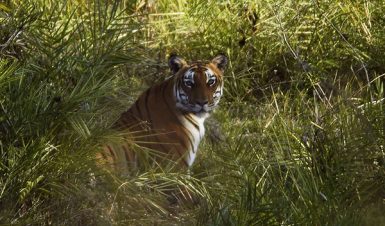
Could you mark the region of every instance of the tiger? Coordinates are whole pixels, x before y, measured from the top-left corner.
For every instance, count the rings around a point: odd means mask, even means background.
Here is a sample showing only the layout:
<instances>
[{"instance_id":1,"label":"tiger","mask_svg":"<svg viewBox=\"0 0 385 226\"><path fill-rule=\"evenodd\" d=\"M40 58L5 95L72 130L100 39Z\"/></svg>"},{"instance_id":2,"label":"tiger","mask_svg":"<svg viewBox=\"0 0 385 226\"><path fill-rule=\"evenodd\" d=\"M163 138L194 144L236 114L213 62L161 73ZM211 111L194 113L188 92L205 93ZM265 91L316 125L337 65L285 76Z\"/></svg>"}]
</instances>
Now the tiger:
<instances>
[{"instance_id":1,"label":"tiger","mask_svg":"<svg viewBox=\"0 0 385 226\"><path fill-rule=\"evenodd\" d=\"M143 92L127 111L123 112L113 126L113 128L120 131L128 130L130 134L133 134L134 140L138 145L149 149L158 151L185 168L191 167L197 157L198 147L205 133L204 122L210 115L217 106L223 94L224 83L223 74L228 61L227 57L223 54L219 54L210 61L196 61L189 64L182 58L174 53L169 57L168 64L172 74L169 78L160 83L154 85ZM127 144L116 144L114 145L106 145L103 150L102 155L108 164L121 171L136 165L137 159L137 153L132 151Z\"/></svg>"}]
</instances>

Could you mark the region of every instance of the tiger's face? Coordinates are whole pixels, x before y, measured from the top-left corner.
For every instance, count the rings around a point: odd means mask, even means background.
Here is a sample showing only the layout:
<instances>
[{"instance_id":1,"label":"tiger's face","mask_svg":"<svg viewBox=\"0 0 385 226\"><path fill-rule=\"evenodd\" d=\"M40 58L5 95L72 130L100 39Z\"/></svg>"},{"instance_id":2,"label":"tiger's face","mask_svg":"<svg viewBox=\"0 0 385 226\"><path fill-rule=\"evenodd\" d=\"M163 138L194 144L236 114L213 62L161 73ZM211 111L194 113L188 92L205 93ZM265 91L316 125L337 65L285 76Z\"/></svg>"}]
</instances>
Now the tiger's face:
<instances>
[{"instance_id":1,"label":"tiger's face","mask_svg":"<svg viewBox=\"0 0 385 226\"><path fill-rule=\"evenodd\" d=\"M193 63L189 65L182 59L177 56L172 56L169 61L170 68L175 74L174 95L176 103L176 107L184 111L194 113L198 115L204 115L211 112L218 104L223 92L223 72L227 62L227 58L223 55L219 55L210 62L206 63L200 62Z\"/></svg>"}]
</instances>

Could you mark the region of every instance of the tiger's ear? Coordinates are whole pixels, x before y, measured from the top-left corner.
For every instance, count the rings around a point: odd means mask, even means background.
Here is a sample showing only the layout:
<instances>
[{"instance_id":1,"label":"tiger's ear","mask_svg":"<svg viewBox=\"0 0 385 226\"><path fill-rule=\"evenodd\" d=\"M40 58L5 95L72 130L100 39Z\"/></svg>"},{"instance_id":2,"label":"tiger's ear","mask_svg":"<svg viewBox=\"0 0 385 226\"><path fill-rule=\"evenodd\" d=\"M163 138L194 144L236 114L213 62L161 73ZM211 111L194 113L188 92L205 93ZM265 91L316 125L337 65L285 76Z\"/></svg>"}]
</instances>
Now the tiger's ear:
<instances>
[{"instance_id":1,"label":"tiger's ear","mask_svg":"<svg viewBox=\"0 0 385 226\"><path fill-rule=\"evenodd\" d=\"M175 54L171 54L169 58L169 62L168 63L171 70L173 74L177 73L183 66L187 65L186 61Z\"/></svg>"},{"instance_id":2,"label":"tiger's ear","mask_svg":"<svg viewBox=\"0 0 385 226\"><path fill-rule=\"evenodd\" d=\"M212 59L211 63L212 63L219 69L223 72L226 67L226 66L228 62L228 58L223 54L220 54L218 55Z\"/></svg>"}]
</instances>

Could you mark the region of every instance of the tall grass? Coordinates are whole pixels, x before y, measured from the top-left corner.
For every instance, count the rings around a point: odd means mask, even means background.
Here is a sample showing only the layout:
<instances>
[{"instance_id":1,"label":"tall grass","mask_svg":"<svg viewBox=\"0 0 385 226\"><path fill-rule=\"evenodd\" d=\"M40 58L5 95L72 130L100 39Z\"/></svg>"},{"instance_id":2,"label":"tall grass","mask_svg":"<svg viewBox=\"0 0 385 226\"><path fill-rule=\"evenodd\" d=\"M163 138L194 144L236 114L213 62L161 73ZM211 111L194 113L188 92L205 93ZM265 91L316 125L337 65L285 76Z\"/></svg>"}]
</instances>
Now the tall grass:
<instances>
[{"instance_id":1,"label":"tall grass","mask_svg":"<svg viewBox=\"0 0 385 226\"><path fill-rule=\"evenodd\" d=\"M138 27L134 21L126 25L121 22L129 20L117 8L116 4L108 4L101 2L89 3L88 5L72 7L68 2L58 3L46 1L15 1L6 6L7 10L3 12L2 31L5 43L2 47L1 126L1 210L4 223L36 222L57 223L62 221L59 216L68 216L69 222L93 218L88 216L89 206L94 199L82 194L93 194L88 184L90 171L89 158L97 147L105 129L112 123L113 117L106 119L103 115L111 106L108 98L114 96L120 86L122 64L134 56L134 52L127 43L131 40L130 34L132 29ZM96 212L92 212L89 216L99 216Z\"/></svg>"},{"instance_id":2,"label":"tall grass","mask_svg":"<svg viewBox=\"0 0 385 226\"><path fill-rule=\"evenodd\" d=\"M384 206L384 147L383 85L385 36L383 15L385 6L382 1L341 2L297 1L225 1L97 1L14 1L0 2L0 224L70 225L267 225L385 225L381 210ZM144 88L169 76L166 60L170 52L176 52L188 59L207 59L219 52L227 53L230 60L226 73L224 99L207 127L208 134L190 174L170 172L162 168L141 170L125 177L118 177L95 166L94 155L101 144L117 137L109 128L119 114L127 108ZM182 202L172 205L169 198L177 189L186 190L194 197L194 203Z\"/></svg>"}]
</instances>

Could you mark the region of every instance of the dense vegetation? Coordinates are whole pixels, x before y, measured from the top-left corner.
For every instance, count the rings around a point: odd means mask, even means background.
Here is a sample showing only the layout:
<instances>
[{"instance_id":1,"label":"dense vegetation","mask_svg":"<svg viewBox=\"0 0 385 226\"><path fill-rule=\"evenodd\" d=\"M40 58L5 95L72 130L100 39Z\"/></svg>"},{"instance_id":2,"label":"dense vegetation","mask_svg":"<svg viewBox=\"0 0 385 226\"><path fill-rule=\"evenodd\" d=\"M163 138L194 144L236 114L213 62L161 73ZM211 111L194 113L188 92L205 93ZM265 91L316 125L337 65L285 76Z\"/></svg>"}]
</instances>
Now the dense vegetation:
<instances>
[{"instance_id":1,"label":"dense vegetation","mask_svg":"<svg viewBox=\"0 0 385 226\"><path fill-rule=\"evenodd\" d=\"M61 225L314 225L385 225L385 153L384 75L385 71L385 3L379 0L371 1L247 1L161 0L157 1L127 0L99 0L91 1L9 0L0 4L0 224ZM221 105L207 125L207 136L190 174L157 168L142 170L122 178L111 175L95 165L94 156L100 144L120 136L108 129L120 112L127 108L146 87L170 75L167 65L167 57L173 51L188 59L209 59L219 52L226 53L230 59L225 78L225 93ZM168 198L169 190L186 189L194 196L195 203L183 202L171 205Z\"/></svg>"}]
</instances>

